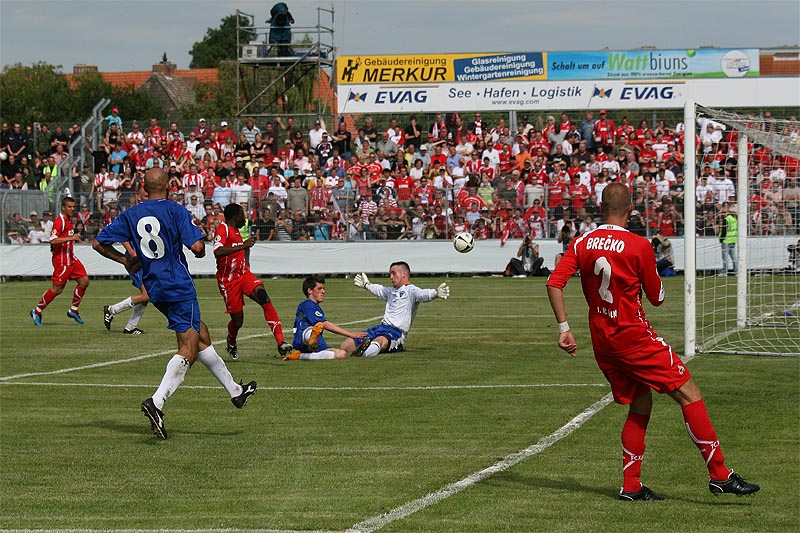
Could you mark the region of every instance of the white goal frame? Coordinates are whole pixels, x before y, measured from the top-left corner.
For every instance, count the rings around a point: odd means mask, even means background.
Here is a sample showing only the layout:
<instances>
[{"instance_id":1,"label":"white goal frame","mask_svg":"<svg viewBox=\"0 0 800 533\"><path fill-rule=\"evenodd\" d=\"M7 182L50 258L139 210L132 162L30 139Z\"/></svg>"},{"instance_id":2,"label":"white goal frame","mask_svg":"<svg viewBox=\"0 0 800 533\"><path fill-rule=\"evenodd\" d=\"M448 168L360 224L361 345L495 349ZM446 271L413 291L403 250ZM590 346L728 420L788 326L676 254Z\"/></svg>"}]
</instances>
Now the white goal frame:
<instances>
[{"instance_id":1,"label":"white goal frame","mask_svg":"<svg viewBox=\"0 0 800 533\"><path fill-rule=\"evenodd\" d=\"M736 198L737 216L741 229L738 233L738 240L736 294L736 328L740 330L746 328L754 317L748 317L748 250L749 192L748 137L743 131L738 135L737 160L737 185ZM698 317L697 240L694 224L696 212L695 201L686 201L684 205L684 218L687 230L684 235L685 249L685 269L684 273L685 303L685 315L684 326L686 355L692 357L698 353ZM685 198L696 199L696 166L697 104L693 101L686 101L684 108L684 142L685 180ZM752 350L706 350L710 353L732 353L744 355L779 355L800 356L800 349L794 348L792 352L782 353L760 350L756 347ZM728 337L736 332L730 331L719 334L720 338ZM796 311L800 303L793 305L792 309Z\"/></svg>"}]
</instances>

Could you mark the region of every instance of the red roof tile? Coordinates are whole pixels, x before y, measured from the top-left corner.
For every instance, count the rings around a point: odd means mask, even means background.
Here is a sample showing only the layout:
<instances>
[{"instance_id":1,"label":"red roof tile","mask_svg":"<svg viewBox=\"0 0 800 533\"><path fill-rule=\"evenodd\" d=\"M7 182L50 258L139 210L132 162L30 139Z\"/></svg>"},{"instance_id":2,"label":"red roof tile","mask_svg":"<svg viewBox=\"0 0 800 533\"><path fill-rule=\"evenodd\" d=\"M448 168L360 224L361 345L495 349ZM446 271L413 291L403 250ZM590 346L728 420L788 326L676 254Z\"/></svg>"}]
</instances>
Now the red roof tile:
<instances>
[{"instance_id":1,"label":"red roof tile","mask_svg":"<svg viewBox=\"0 0 800 533\"><path fill-rule=\"evenodd\" d=\"M122 87L132 84L135 89L139 87L153 75L152 71L124 71L122 72L101 72L100 74L106 82L118 87ZM191 83L197 82L214 83L218 82L218 69L210 68L208 69L193 69L177 70L172 73L173 76L185 79ZM73 75L67 73L66 77L72 84Z\"/></svg>"}]
</instances>

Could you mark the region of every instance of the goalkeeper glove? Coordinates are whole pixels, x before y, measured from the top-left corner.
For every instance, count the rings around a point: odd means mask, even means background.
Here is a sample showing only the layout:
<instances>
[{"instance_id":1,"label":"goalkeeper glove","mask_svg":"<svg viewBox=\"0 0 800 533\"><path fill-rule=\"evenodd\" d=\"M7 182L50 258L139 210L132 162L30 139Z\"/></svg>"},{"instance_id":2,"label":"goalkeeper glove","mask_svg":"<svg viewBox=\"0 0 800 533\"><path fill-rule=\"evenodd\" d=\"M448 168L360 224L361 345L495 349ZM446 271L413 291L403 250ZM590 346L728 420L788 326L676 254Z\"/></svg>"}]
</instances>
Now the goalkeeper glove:
<instances>
[{"instance_id":1,"label":"goalkeeper glove","mask_svg":"<svg viewBox=\"0 0 800 533\"><path fill-rule=\"evenodd\" d=\"M437 287L436 292L436 297L442 299L446 300L449 296L450 294L450 290L449 286L445 283L443 283Z\"/></svg>"},{"instance_id":2,"label":"goalkeeper glove","mask_svg":"<svg viewBox=\"0 0 800 533\"><path fill-rule=\"evenodd\" d=\"M365 288L370 282L366 274L365 273L355 274L354 281L354 286L361 288Z\"/></svg>"}]
</instances>

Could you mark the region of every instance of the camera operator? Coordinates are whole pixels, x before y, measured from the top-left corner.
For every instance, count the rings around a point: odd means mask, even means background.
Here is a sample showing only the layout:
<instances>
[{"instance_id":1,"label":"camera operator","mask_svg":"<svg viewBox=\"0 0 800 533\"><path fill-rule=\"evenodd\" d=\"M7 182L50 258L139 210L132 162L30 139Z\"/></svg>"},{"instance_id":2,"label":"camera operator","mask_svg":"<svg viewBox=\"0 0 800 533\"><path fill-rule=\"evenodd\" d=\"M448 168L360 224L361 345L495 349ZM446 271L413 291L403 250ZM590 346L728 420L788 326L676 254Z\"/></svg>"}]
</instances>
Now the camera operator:
<instances>
[{"instance_id":1,"label":"camera operator","mask_svg":"<svg viewBox=\"0 0 800 533\"><path fill-rule=\"evenodd\" d=\"M539 245L534 243L528 234L523 240L517 252L516 257L511 258L504 272L504 276L510 276L519 277L549 275L549 269L543 267L544 259L539 256Z\"/></svg>"},{"instance_id":2,"label":"camera operator","mask_svg":"<svg viewBox=\"0 0 800 533\"><path fill-rule=\"evenodd\" d=\"M564 218L562 226L557 236L557 242L561 244L562 248L562 252L558 253L555 258L555 266L557 266L567 249L575 233L575 229L571 220Z\"/></svg>"},{"instance_id":3,"label":"camera operator","mask_svg":"<svg viewBox=\"0 0 800 533\"><path fill-rule=\"evenodd\" d=\"M667 239L659 229L654 236L651 241L652 248L656 257L656 265L659 275L663 277L675 276L674 263L671 242Z\"/></svg>"}]
</instances>

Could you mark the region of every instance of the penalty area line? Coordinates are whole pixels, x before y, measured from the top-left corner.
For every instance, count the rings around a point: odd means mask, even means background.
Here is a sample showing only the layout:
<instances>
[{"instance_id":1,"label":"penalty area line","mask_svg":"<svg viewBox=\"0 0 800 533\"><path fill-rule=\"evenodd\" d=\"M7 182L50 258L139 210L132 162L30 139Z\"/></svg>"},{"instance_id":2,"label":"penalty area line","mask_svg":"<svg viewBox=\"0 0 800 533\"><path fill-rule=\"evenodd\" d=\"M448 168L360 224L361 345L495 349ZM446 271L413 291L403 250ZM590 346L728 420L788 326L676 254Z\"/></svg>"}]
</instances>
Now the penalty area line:
<instances>
[{"instance_id":1,"label":"penalty area line","mask_svg":"<svg viewBox=\"0 0 800 533\"><path fill-rule=\"evenodd\" d=\"M54 375L121 364L133 362L175 353L175 349L153 353L146 354L129 358L102 362L85 365L42 372L33 372L0 377L0 382L10 381L12 380L37 376ZM361 320L349 322L341 324L343 326L371 322L382 318L382 315ZM241 337L242 340L257 338L272 335L272 332L257 334Z\"/></svg>"},{"instance_id":2,"label":"penalty area line","mask_svg":"<svg viewBox=\"0 0 800 533\"><path fill-rule=\"evenodd\" d=\"M497 473L507 470L527 458L539 454L562 439L568 436L579 428L597 413L613 401L613 395L609 393L583 411L553 433L544 437L529 447L508 455L493 465L480 471L475 472L456 482L442 488L425 496L409 502L380 515L370 518L353 525L346 531L353 533L371 533L393 522L404 518L440 501L450 497L480 482Z\"/></svg>"},{"instance_id":3,"label":"penalty area line","mask_svg":"<svg viewBox=\"0 0 800 533\"><path fill-rule=\"evenodd\" d=\"M387 512L360 522L347 529L346 533L372 533L395 521L399 520L460 492L465 489L470 487L497 473L507 470L525 459L540 453L575 431L596 414L608 405L613 402L613 394L609 393L586 409L550 435L544 437L530 447L508 455L493 465L480 471L473 473L458 481L420 498L409 502ZM685 356L681 358L685 365L693 360L695 356Z\"/></svg>"},{"instance_id":4,"label":"penalty area line","mask_svg":"<svg viewBox=\"0 0 800 533\"><path fill-rule=\"evenodd\" d=\"M210 528L194 529L89 529L71 529L0 529L0 533L107 533L111 532L118 533L337 533L334 531L316 530L274 529L256 529L224 528L214 529Z\"/></svg>"}]
</instances>

